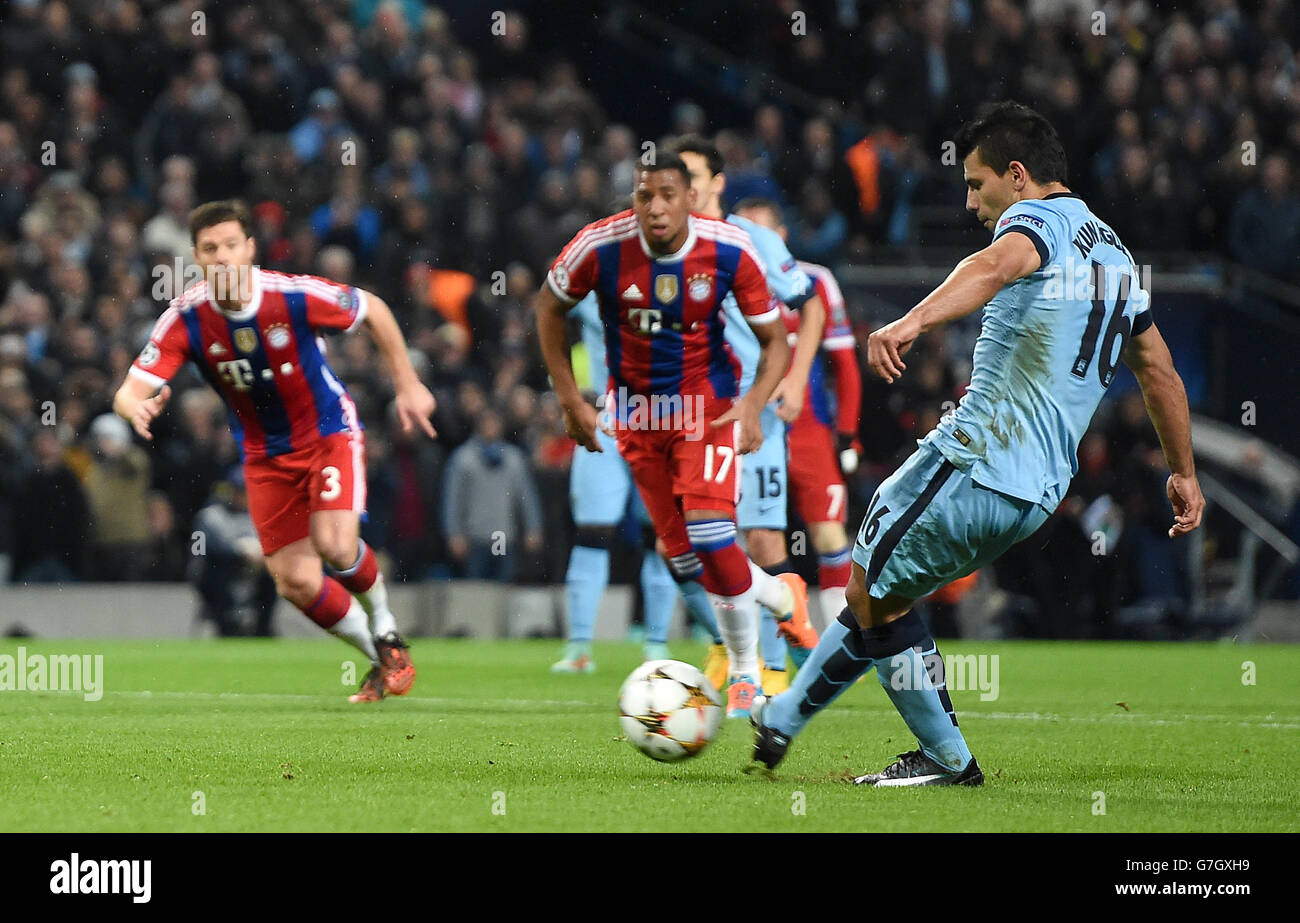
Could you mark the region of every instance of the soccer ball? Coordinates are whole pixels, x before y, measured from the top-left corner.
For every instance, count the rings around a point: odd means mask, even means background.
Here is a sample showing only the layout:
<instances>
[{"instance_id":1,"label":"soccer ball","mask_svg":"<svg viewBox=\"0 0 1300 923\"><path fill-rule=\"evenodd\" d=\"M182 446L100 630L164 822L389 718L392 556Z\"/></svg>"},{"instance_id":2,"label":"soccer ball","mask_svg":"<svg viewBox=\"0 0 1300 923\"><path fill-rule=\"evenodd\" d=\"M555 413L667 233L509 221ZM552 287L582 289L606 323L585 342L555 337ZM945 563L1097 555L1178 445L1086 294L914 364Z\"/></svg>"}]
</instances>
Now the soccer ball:
<instances>
[{"instance_id":1,"label":"soccer ball","mask_svg":"<svg viewBox=\"0 0 1300 923\"><path fill-rule=\"evenodd\" d=\"M624 682L619 693L620 723L629 743L654 760L668 762L682 760L696 755L704 749L717 732L723 716L723 699L698 668L672 659L643 662Z\"/></svg>"}]
</instances>

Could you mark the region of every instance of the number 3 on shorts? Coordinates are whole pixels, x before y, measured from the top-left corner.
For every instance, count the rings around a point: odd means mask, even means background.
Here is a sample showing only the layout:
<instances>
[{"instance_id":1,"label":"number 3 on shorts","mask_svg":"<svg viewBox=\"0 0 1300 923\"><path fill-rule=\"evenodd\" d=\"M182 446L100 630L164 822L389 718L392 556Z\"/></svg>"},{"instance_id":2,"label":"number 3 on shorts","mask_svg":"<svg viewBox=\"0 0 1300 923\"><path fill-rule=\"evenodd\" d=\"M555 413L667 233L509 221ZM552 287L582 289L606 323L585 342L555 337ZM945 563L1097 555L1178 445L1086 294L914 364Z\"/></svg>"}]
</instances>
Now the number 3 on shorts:
<instances>
[{"instance_id":1,"label":"number 3 on shorts","mask_svg":"<svg viewBox=\"0 0 1300 923\"><path fill-rule=\"evenodd\" d=\"M338 497L341 491L340 474L339 468L333 465L322 468L321 473L325 481L325 487L320 494L320 498L327 501L332 500Z\"/></svg>"}]
</instances>

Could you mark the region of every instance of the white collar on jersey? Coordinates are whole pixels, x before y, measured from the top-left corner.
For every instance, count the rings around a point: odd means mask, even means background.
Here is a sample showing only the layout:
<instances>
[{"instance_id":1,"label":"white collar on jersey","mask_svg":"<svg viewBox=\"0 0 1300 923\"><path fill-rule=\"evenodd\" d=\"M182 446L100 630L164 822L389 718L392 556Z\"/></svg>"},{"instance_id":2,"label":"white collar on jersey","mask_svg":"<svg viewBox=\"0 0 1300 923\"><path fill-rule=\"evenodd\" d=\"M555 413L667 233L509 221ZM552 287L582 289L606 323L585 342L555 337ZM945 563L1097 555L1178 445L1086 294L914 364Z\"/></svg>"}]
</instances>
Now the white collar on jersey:
<instances>
[{"instance_id":1,"label":"white collar on jersey","mask_svg":"<svg viewBox=\"0 0 1300 923\"><path fill-rule=\"evenodd\" d=\"M656 254L651 250L638 221L638 237L643 251L652 261L662 263L672 263L682 261L691 251L696 243L697 235L696 223L693 216L688 214L687 222L688 234L682 246L676 251L670 254Z\"/></svg>"},{"instance_id":2,"label":"white collar on jersey","mask_svg":"<svg viewBox=\"0 0 1300 923\"><path fill-rule=\"evenodd\" d=\"M252 266L249 274L251 293L250 297L244 308L236 312L225 312L209 295L208 300L211 305L226 318L233 321L246 321L252 319L256 314L262 299L262 287L260 281L260 269L256 266Z\"/></svg>"}]
</instances>

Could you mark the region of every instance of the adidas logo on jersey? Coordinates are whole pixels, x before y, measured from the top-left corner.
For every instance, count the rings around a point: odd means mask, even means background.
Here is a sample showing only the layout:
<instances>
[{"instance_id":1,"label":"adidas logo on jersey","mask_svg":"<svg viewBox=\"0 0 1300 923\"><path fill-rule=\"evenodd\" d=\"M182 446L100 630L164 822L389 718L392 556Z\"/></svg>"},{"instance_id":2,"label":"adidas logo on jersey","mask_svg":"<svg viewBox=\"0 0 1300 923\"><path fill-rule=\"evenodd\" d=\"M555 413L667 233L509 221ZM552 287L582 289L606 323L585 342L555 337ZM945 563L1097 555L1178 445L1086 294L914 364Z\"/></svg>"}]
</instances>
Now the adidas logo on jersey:
<instances>
[{"instance_id":1,"label":"adidas logo on jersey","mask_svg":"<svg viewBox=\"0 0 1300 923\"><path fill-rule=\"evenodd\" d=\"M225 354L228 352L219 342L213 342L210 346L208 351L213 356L220 356Z\"/></svg>"},{"instance_id":2,"label":"adidas logo on jersey","mask_svg":"<svg viewBox=\"0 0 1300 923\"><path fill-rule=\"evenodd\" d=\"M631 283L628 287L622 294L622 298L626 300L641 300L645 297L635 283Z\"/></svg>"}]
</instances>

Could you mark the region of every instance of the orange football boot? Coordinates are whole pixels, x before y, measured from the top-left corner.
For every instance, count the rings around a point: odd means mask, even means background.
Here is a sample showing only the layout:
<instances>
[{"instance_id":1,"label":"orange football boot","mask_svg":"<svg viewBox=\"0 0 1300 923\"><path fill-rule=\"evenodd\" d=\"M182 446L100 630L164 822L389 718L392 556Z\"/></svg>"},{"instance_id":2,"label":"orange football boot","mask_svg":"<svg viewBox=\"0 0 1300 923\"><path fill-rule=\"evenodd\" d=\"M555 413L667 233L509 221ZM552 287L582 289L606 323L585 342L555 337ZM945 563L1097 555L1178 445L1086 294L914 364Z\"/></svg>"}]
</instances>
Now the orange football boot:
<instances>
[{"instance_id":1,"label":"orange football boot","mask_svg":"<svg viewBox=\"0 0 1300 923\"><path fill-rule=\"evenodd\" d=\"M409 691L416 677L416 671L410 655L408 646L396 631L376 639L376 648L379 654L385 693L393 695L404 695Z\"/></svg>"}]
</instances>

